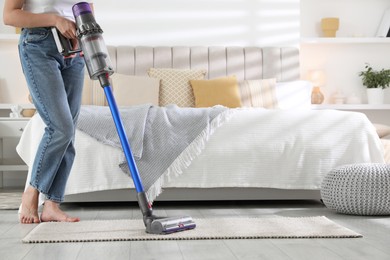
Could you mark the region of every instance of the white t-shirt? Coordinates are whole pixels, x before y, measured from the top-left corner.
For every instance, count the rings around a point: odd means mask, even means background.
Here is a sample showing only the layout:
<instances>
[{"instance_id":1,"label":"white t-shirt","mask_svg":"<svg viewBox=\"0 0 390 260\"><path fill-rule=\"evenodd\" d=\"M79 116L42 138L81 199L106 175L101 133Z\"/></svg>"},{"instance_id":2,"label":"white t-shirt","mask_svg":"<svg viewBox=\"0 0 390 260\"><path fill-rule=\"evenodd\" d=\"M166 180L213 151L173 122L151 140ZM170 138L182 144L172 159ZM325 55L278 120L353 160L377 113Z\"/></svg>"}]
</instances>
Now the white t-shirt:
<instances>
[{"instance_id":1,"label":"white t-shirt","mask_svg":"<svg viewBox=\"0 0 390 260\"><path fill-rule=\"evenodd\" d=\"M23 10L28 11L32 13L54 13L74 21L74 18L72 10L72 6L77 3L81 1L79 0L25 0L23 8Z\"/></svg>"}]
</instances>

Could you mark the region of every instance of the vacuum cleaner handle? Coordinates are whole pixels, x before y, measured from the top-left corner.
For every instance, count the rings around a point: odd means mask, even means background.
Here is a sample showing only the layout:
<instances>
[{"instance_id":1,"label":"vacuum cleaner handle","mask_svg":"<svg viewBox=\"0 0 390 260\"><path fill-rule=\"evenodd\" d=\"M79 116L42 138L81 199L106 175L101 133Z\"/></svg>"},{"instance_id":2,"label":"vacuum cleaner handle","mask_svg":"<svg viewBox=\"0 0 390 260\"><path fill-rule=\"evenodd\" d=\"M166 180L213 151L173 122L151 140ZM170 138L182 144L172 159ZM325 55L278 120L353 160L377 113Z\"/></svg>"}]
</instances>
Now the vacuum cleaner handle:
<instances>
[{"instance_id":1,"label":"vacuum cleaner handle","mask_svg":"<svg viewBox=\"0 0 390 260\"><path fill-rule=\"evenodd\" d=\"M74 50L74 46L72 44L71 40L67 38L60 33L57 28L53 27L51 29L53 37L55 41L58 51L65 57L72 56L70 55L78 53L82 51L81 48Z\"/></svg>"}]
</instances>

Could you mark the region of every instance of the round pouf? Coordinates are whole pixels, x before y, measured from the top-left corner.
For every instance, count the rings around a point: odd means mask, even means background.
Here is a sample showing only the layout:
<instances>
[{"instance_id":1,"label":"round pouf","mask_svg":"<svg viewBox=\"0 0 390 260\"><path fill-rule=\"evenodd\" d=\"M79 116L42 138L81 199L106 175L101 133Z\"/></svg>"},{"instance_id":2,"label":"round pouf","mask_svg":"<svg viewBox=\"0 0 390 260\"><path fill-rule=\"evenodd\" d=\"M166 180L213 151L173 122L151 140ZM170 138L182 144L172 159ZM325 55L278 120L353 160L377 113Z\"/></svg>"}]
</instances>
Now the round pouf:
<instances>
[{"instance_id":1,"label":"round pouf","mask_svg":"<svg viewBox=\"0 0 390 260\"><path fill-rule=\"evenodd\" d=\"M363 164L354 164L341 166L334 169L326 175L321 185L321 196L324 203L327 207L341 213L357 215L390 215L390 164L368 163Z\"/></svg>"}]
</instances>

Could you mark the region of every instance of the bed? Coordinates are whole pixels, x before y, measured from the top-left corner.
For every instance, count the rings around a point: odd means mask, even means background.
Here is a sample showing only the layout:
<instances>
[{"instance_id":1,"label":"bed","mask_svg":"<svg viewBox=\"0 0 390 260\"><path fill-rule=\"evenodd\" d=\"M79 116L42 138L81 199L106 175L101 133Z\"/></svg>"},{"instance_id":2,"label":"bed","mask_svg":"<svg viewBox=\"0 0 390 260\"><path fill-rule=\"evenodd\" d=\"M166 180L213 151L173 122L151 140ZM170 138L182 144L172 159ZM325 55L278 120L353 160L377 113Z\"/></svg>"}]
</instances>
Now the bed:
<instances>
[{"instance_id":1,"label":"bed","mask_svg":"<svg viewBox=\"0 0 390 260\"><path fill-rule=\"evenodd\" d=\"M201 127L188 142L161 171L161 176L148 186L147 194L150 201L159 200L237 200L286 199L320 199L319 191L322 179L332 168L343 164L369 162L385 163L385 147L378 136L374 127L363 113L310 109L310 97L311 85L299 79L299 52L296 48L223 47L158 47L108 46L113 66L118 75L128 75L123 78L113 78L113 90L122 114L131 114L134 109L145 111L144 128L148 129L149 116L153 113L166 113L173 109L173 114L181 110L211 111L220 110ZM75 144L77 153L66 191L66 202L111 201L135 201L136 197L132 180L123 170L123 153L119 147L103 141L80 126L76 132ZM183 102L187 104L173 105L169 90L163 83L164 76L157 74L183 71L204 71L202 75L191 74L191 81L194 93L199 90L195 88L195 83L214 84L213 80L225 79L234 75L239 87L240 107L232 108L217 106L202 108L194 108L187 102L199 102L201 95L183 101L181 97L175 97L178 103ZM31 166L44 126L39 116L35 115L27 126L16 149L27 165ZM89 82L83 97L84 103L80 120L86 128L94 128L83 119L93 117L93 122L99 120L89 113L96 110L109 116L101 90ZM129 139L144 139L144 144L138 144L144 151L138 158L142 169L150 169L146 159L148 137ZM260 85L262 93L255 98L253 94ZM157 92L145 85L157 85ZM143 89L131 89L127 85L135 85ZM206 92L206 101L214 93ZM154 157L153 162L166 159ZM174 94L185 92L174 89ZM155 136L157 132L151 132L149 136ZM194 127L201 121L194 121ZM135 91L141 95L131 95ZM171 125L171 120L163 129ZM159 79L153 83L150 79ZM26 186L30 175L29 171Z\"/></svg>"}]
</instances>

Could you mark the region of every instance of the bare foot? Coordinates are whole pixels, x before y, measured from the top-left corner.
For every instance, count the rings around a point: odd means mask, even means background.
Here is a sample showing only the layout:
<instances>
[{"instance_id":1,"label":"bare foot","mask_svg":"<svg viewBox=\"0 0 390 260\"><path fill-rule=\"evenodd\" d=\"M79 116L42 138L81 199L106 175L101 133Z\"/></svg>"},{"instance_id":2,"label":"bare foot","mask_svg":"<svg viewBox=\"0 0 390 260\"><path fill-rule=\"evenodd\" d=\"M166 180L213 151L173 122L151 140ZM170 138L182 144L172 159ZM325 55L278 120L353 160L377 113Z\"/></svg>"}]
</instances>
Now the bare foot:
<instances>
[{"instance_id":1,"label":"bare foot","mask_svg":"<svg viewBox=\"0 0 390 260\"><path fill-rule=\"evenodd\" d=\"M38 203L39 193L36 189L31 186L29 186L23 194L22 197L22 203L20 212L19 217L20 223L27 224L35 223L39 223L40 222L38 212Z\"/></svg>"},{"instance_id":2,"label":"bare foot","mask_svg":"<svg viewBox=\"0 0 390 260\"><path fill-rule=\"evenodd\" d=\"M43 209L41 216L41 221L44 222L76 222L80 221L80 219L75 217L71 217L61 210L58 203L48 200L46 200Z\"/></svg>"}]
</instances>

